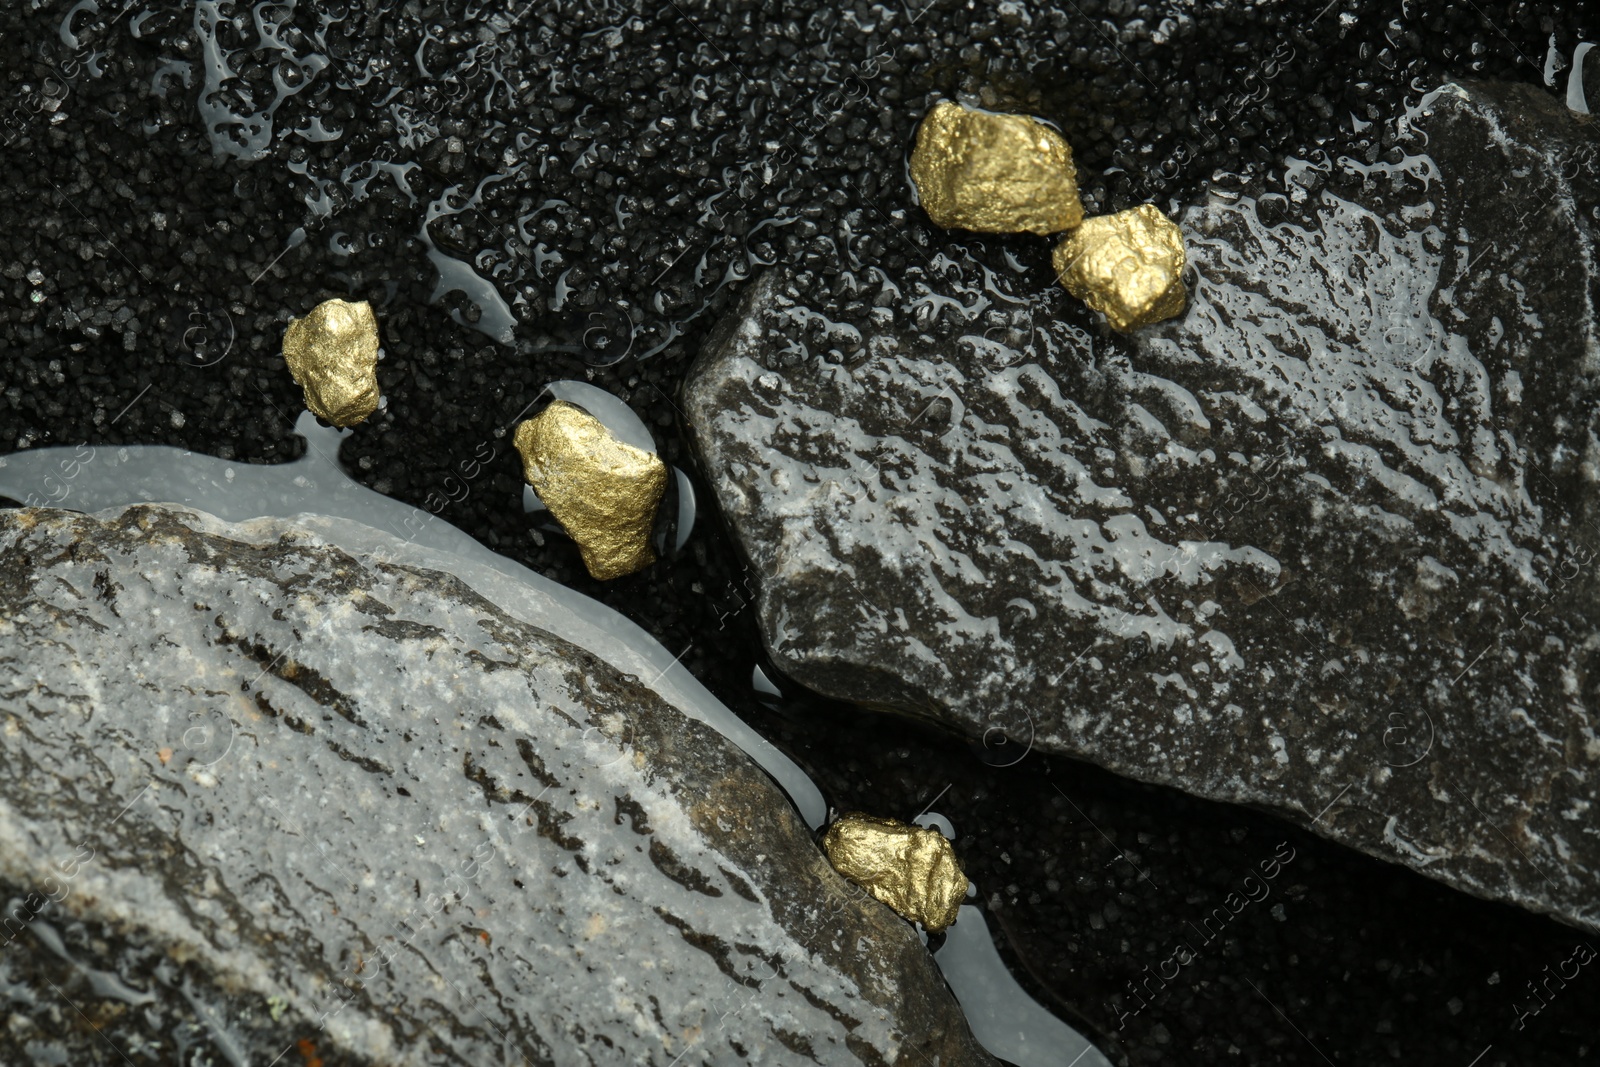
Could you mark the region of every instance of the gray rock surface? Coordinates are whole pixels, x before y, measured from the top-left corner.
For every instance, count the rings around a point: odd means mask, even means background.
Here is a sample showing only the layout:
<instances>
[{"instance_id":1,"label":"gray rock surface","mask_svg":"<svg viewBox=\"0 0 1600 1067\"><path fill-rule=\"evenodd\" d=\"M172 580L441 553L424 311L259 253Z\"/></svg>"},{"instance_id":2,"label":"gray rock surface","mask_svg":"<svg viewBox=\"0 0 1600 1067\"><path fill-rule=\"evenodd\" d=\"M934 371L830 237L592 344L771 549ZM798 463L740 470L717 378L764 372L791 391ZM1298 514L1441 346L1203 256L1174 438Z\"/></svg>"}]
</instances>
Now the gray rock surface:
<instances>
[{"instance_id":1,"label":"gray rock surface","mask_svg":"<svg viewBox=\"0 0 1600 1067\"><path fill-rule=\"evenodd\" d=\"M760 582L760 624L772 655L796 679L828 695L906 711L988 739L1061 752L1207 797L1266 806L1331 837L1466 889L1600 930L1597 693L1596 480L1600 475L1595 235L1600 167L1594 132L1534 88L1484 84L1440 89L1409 116L1411 154L1389 163L1287 161L1280 185L1246 195L1219 191L1181 217L1192 265L1191 306L1182 318L1122 340L1075 325L1058 291L1011 260L944 257L894 278L868 268L842 297L769 272L710 340L684 389L684 406L706 474Z\"/></svg>"},{"instance_id":2,"label":"gray rock surface","mask_svg":"<svg viewBox=\"0 0 1600 1067\"><path fill-rule=\"evenodd\" d=\"M740 749L604 661L502 611L448 574L402 565L382 553L353 556L307 528L272 518L230 525L196 512L137 506L93 515L34 509L0 512L0 892L7 900L0 992L13 1011L0 1048L6 1062L174 1062L203 1045L214 1062L435 1063L989 1063L912 929L834 874L782 793Z\"/></svg>"}]
</instances>

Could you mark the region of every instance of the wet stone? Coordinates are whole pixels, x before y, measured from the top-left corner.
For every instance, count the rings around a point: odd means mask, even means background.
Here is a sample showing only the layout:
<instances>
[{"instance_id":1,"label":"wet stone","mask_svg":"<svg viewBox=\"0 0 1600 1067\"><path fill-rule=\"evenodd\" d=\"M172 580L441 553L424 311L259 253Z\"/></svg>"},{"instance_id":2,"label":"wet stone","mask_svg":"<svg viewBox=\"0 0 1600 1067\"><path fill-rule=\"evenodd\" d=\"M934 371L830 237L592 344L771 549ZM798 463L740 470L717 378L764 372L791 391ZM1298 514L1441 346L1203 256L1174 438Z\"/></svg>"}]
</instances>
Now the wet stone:
<instances>
[{"instance_id":1,"label":"wet stone","mask_svg":"<svg viewBox=\"0 0 1600 1067\"><path fill-rule=\"evenodd\" d=\"M1586 829L1599 796L1596 552L1600 543L1593 461L1600 412L1593 215L1600 158L1593 131L1531 86L1446 86L1413 115L1394 163L1288 161L1280 185L1212 197L1180 217L1196 284L1183 316L1125 337L1074 326L1061 298L972 255L887 278L874 317L829 316L776 270L760 279L707 343L684 389L684 407L707 478L760 582L759 618L767 647L781 668L818 692L939 722L1020 756L1031 748L1081 756L1118 772L1221 800L1261 805L1322 834L1463 889L1600 930L1600 842Z\"/></svg>"},{"instance_id":2,"label":"wet stone","mask_svg":"<svg viewBox=\"0 0 1600 1067\"><path fill-rule=\"evenodd\" d=\"M0 766L0 901L7 903L0 985L21 1012L0 1036L0 1061L106 1063L106 1041L145 1062L273 1063L275 1057L331 1064L745 1062L988 1064L914 930L834 872L778 788L732 743L594 656L500 610L450 575L345 552L301 527L270 518L232 525L191 512L140 505L93 515L30 508L0 513L0 688L5 694Z\"/></svg>"}]
</instances>

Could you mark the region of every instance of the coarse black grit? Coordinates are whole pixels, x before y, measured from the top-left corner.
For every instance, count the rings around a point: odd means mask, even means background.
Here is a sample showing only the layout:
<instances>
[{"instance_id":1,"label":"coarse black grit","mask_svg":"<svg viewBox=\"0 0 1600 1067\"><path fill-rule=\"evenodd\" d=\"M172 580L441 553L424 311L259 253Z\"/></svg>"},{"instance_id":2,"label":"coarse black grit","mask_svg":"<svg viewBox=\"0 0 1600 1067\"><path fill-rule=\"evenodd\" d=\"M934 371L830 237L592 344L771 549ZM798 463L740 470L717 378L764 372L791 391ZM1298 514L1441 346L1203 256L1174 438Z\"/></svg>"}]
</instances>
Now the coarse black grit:
<instances>
[{"instance_id":1,"label":"coarse black grit","mask_svg":"<svg viewBox=\"0 0 1600 1067\"><path fill-rule=\"evenodd\" d=\"M932 99L954 96L1055 121L1073 144L1090 213L1151 201L1171 212L1217 185L1242 188L1273 181L1285 155L1375 158L1395 150L1391 123L1407 103L1451 76L1510 78L1563 93L1574 45L1596 36L1593 4L1492 2L1133 3L1129 0L906 4L403 2L244 3L231 0L20 0L0 10L0 277L0 452L47 445L163 443L257 464L293 458L300 397L279 356L283 324L329 296L372 300L383 330L385 407L347 441L341 461L369 487L437 513L488 545L624 612L649 629L716 693L798 759L838 805L908 818L930 803L957 825L959 851L1023 984L1127 1063L1563 1063L1585 1061L1598 1039L1587 970L1531 1016L1528 985L1571 954L1578 932L1460 895L1242 810L1220 807L1023 752L1026 739L978 750L914 725L800 696L765 706L748 685L760 652L748 604L753 582L708 514L683 553L633 578L602 585L587 578L573 546L524 517L509 429L551 379L584 378L624 398L654 429L666 460L688 468L674 392L700 340L755 270L781 261L821 301L896 303L883 284L948 256L1020 262L1040 287L1052 285L1046 241L939 232L915 208L903 167L914 126ZM1294 853L1270 887L1171 979L1152 981L1179 942L1286 841ZM471 265L516 317L511 344L494 339L495 308L484 294L442 293L424 233L437 254ZM69 484L41 492L71 507Z\"/></svg>"}]
</instances>

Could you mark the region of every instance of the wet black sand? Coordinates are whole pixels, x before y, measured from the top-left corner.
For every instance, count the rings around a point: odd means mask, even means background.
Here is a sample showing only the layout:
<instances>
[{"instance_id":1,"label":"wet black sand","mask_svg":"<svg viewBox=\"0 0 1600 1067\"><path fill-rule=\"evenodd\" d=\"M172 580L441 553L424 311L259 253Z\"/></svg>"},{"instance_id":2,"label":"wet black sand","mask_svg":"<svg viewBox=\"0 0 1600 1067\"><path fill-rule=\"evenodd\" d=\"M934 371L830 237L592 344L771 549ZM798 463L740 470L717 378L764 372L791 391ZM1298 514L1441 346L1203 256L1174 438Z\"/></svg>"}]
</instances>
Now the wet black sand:
<instances>
[{"instance_id":1,"label":"wet black sand","mask_svg":"<svg viewBox=\"0 0 1600 1067\"><path fill-rule=\"evenodd\" d=\"M385 410L356 432L341 458L370 487L438 513L490 546L629 614L809 769L837 805L908 817L936 798L1025 986L1132 1063L1561 1063L1584 1061L1600 1036L1591 1011L1600 981L1586 969L1534 1016L1526 984L1571 955L1578 931L1464 896L1245 812L1202 803L1033 753L1011 766L1019 745L985 752L903 722L799 699L764 709L748 685L758 653L746 575L710 514L680 557L608 586L588 580L570 542L536 531L520 510L520 478L506 429L551 379L584 378L623 397L653 426L666 458L688 468L673 393L700 338L763 263L789 266L815 291L848 303L853 258L890 276L946 253L1015 257L1048 286L1047 245L1037 239L957 239L928 225L910 202L902 156L928 100L958 92L1056 120L1075 147L1091 212L1153 201L1171 210L1218 184L1269 182L1286 153L1378 156L1393 147L1387 126L1405 104L1448 77L1498 77L1543 84L1547 49L1564 58L1597 28L1591 6L1552 3L1066 4L933 4L925 8L740 3L606 9L592 4L330 2L271 9L288 52L262 46L252 26L218 31L236 77L206 95L206 64L191 3L104 0L60 29L70 3L19 1L0 11L0 291L0 451L49 445L167 443L258 464L292 458L300 398L277 353L284 322L330 296L372 300L383 325ZM484 313L458 292L430 304L436 277L418 233L427 204L521 166L429 231L438 250L490 277L519 320L509 346L468 325ZM214 151L196 99L260 116L276 93L273 77L290 86L261 159ZM1187 931L1287 841L1295 859L1211 943ZM1174 979L1131 992L1187 939L1197 955ZM289 58L318 51L319 14L344 18L324 32L330 66L308 71ZM375 170L362 198L356 187L378 161L415 165L400 182ZM222 3L221 21L253 6Z\"/></svg>"}]
</instances>

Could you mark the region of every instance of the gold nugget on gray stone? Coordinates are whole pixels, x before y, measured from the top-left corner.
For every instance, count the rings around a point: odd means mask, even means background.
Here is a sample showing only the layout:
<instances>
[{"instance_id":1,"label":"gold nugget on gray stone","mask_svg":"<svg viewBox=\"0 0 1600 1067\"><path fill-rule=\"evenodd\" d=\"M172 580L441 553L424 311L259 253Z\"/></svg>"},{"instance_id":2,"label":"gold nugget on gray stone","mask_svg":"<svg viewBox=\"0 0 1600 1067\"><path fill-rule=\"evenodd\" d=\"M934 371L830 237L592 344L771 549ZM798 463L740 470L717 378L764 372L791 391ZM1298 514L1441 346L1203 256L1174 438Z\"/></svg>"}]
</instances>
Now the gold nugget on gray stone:
<instances>
[{"instance_id":1,"label":"gold nugget on gray stone","mask_svg":"<svg viewBox=\"0 0 1600 1067\"><path fill-rule=\"evenodd\" d=\"M954 923L969 883L955 857L950 841L936 830L909 825L892 819L851 812L834 821L824 836L823 849L837 871L908 920L921 923L929 932L939 932Z\"/></svg>"},{"instance_id":2,"label":"gold nugget on gray stone","mask_svg":"<svg viewBox=\"0 0 1600 1067\"><path fill-rule=\"evenodd\" d=\"M921 120L909 168L923 208L937 226L988 232L1051 234L1076 227L1084 218L1070 147L1060 133L1028 116L974 110L946 101L938 104Z\"/></svg>"},{"instance_id":3,"label":"gold nugget on gray stone","mask_svg":"<svg viewBox=\"0 0 1600 1067\"><path fill-rule=\"evenodd\" d=\"M303 387L307 409L334 426L345 427L362 422L378 407L379 393L376 371L379 342L377 325L371 306L366 301L351 303L338 298L321 303L303 318L291 320L284 335L283 354L294 380Z\"/></svg>"}]
</instances>

